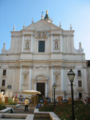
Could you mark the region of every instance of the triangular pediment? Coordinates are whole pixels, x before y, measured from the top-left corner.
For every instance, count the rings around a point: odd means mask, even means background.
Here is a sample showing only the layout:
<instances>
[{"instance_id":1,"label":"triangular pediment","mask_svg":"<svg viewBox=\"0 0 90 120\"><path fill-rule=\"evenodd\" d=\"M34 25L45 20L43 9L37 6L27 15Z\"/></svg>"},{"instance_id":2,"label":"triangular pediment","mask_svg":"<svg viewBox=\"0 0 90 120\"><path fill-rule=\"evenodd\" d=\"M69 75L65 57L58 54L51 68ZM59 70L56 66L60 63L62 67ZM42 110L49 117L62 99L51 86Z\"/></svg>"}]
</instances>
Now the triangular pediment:
<instances>
[{"instance_id":1,"label":"triangular pediment","mask_svg":"<svg viewBox=\"0 0 90 120\"><path fill-rule=\"evenodd\" d=\"M27 27L25 27L25 30L38 31L46 31L55 30L59 30L61 29L57 26L53 24L52 23L45 20L41 20L35 23L33 23Z\"/></svg>"}]
</instances>

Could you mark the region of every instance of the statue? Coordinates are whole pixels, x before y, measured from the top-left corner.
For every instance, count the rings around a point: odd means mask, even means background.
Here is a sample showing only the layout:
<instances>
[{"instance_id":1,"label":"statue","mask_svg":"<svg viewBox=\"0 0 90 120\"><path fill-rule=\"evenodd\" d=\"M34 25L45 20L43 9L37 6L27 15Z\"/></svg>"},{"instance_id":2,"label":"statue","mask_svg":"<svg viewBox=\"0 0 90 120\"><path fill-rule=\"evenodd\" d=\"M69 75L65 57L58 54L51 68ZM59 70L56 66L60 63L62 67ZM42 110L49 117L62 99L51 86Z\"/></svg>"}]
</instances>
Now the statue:
<instances>
[{"instance_id":1,"label":"statue","mask_svg":"<svg viewBox=\"0 0 90 120\"><path fill-rule=\"evenodd\" d=\"M25 49L29 49L29 41L26 41L25 48Z\"/></svg>"},{"instance_id":2,"label":"statue","mask_svg":"<svg viewBox=\"0 0 90 120\"><path fill-rule=\"evenodd\" d=\"M58 49L58 42L59 41L55 40L55 49Z\"/></svg>"}]
</instances>

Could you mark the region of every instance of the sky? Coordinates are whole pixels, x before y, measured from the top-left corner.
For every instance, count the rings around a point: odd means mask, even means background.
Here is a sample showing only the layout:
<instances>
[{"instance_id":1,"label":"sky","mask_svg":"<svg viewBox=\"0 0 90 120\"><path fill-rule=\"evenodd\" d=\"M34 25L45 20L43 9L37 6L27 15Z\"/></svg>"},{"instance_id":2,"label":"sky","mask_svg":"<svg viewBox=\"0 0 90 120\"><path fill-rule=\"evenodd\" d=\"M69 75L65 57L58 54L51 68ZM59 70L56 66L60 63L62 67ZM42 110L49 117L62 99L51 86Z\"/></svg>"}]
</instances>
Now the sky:
<instances>
[{"instance_id":1,"label":"sky","mask_svg":"<svg viewBox=\"0 0 90 120\"><path fill-rule=\"evenodd\" d=\"M90 0L0 0L0 53L4 42L6 43L6 49L9 49L10 47L11 37L11 33L14 24L15 28L17 31L22 29L23 25L27 26L31 24L33 19L34 22L36 22L41 19L42 10L44 16L47 9L48 11L49 17L54 21L52 22L58 26L61 24L63 29L67 30L70 29L70 24L72 25L73 29L74 31L75 29L74 36L74 40L75 48L78 49L79 43L80 41L82 44L82 46L84 50L86 60L90 60L90 53L89 55L90 49Z\"/></svg>"}]
</instances>

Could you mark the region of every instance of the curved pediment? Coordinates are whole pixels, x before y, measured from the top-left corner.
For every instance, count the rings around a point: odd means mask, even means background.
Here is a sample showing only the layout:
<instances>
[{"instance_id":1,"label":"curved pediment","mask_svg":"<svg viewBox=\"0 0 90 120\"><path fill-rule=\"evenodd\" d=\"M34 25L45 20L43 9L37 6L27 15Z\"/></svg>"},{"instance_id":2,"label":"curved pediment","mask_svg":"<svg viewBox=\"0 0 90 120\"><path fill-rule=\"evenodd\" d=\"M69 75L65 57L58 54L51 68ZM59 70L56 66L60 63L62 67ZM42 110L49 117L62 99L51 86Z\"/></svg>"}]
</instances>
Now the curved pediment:
<instances>
[{"instance_id":1,"label":"curved pediment","mask_svg":"<svg viewBox=\"0 0 90 120\"><path fill-rule=\"evenodd\" d=\"M44 75L39 75L37 76L36 77L36 81L47 81L48 79L48 77Z\"/></svg>"}]
</instances>

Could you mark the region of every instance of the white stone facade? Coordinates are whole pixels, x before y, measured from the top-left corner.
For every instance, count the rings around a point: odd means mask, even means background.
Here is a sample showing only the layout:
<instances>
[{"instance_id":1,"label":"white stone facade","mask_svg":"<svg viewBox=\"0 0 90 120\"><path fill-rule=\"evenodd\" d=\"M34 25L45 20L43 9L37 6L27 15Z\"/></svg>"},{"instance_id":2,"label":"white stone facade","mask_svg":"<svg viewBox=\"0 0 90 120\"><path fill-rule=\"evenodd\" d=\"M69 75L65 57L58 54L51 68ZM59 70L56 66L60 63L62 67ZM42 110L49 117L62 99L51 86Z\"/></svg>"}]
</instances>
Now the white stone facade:
<instances>
[{"instance_id":1,"label":"white stone facade","mask_svg":"<svg viewBox=\"0 0 90 120\"><path fill-rule=\"evenodd\" d=\"M53 86L52 88L54 81L56 84L56 96L70 97L70 83L67 76L67 72L72 68L76 75L75 74L74 87L74 96L76 100L79 96L85 97L88 95L87 84L87 79L86 66L85 55L82 48L81 43L79 44L79 48L77 51L74 47L74 39L73 41L74 35L74 30L70 29L71 30L65 30L53 24L49 18L42 19L35 23L33 23L27 27L24 27L22 30L18 31L13 30L11 33L11 46L9 50L5 50L5 44L3 45L2 52L0 55L0 90L4 90L10 94L10 92L13 94L21 94L19 93L23 91L21 90L30 89L37 89L37 83L43 83L45 88L44 91L44 96L53 98ZM39 52L39 41L44 41L44 52ZM5 85L2 85L2 80L5 80ZM4 70L6 70L6 74L4 76L3 74ZM77 81L81 81L80 84L82 85L78 86L79 82ZM81 75L78 75L78 71L79 73Z\"/></svg>"}]
</instances>

